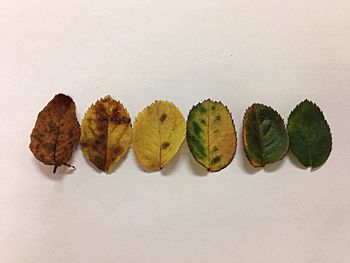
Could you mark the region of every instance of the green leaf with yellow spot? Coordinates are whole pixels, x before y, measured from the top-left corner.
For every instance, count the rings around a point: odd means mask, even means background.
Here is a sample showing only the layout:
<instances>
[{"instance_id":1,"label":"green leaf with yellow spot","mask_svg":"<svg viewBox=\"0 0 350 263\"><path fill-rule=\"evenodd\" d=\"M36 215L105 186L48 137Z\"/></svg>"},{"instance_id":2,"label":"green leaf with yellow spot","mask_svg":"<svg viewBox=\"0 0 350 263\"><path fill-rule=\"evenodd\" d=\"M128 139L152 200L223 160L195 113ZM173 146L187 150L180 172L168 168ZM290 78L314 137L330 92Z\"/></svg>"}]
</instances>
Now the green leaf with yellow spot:
<instances>
[{"instance_id":1,"label":"green leaf with yellow spot","mask_svg":"<svg viewBox=\"0 0 350 263\"><path fill-rule=\"evenodd\" d=\"M210 171L219 171L231 163L235 153L237 144L236 132L233 120L229 111L226 106L221 103L208 99L196 105L190 110L187 121L187 126L186 137L189 148L195 159L199 163Z\"/></svg>"},{"instance_id":2,"label":"green leaf with yellow spot","mask_svg":"<svg viewBox=\"0 0 350 263\"><path fill-rule=\"evenodd\" d=\"M243 144L246 155L250 163L255 167L261 167L281 160L286 154L288 150L288 145L289 143L287 131L283 120L277 111L266 105L254 103L245 112L243 123Z\"/></svg>"},{"instance_id":3,"label":"green leaf with yellow spot","mask_svg":"<svg viewBox=\"0 0 350 263\"><path fill-rule=\"evenodd\" d=\"M291 151L302 164L306 167L316 168L326 162L332 150L332 138L330 128L320 108L314 103L308 100L305 100L296 106L296 107L290 114L288 120L288 130L290 141L290 147Z\"/></svg>"}]
</instances>

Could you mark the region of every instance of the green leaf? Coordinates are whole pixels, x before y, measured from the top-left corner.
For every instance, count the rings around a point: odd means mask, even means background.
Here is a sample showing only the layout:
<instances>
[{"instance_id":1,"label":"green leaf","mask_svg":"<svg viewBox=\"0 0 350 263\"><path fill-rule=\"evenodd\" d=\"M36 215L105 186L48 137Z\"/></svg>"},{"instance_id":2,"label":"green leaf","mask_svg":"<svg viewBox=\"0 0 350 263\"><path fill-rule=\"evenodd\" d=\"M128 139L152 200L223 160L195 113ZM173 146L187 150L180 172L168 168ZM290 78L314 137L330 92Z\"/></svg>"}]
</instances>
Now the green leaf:
<instances>
[{"instance_id":1,"label":"green leaf","mask_svg":"<svg viewBox=\"0 0 350 263\"><path fill-rule=\"evenodd\" d=\"M288 120L288 130L290 141L290 147L291 151L304 166L314 168L323 164L329 157L332 147L332 139L329 125L325 119L323 114L319 107L314 103L308 100L305 100L297 105L294 110L290 114Z\"/></svg>"},{"instance_id":2,"label":"green leaf","mask_svg":"<svg viewBox=\"0 0 350 263\"><path fill-rule=\"evenodd\" d=\"M236 151L237 139L234 124L231 115L226 106L225 106L220 102L215 102L208 99L198 104L192 108L188 116L186 136L187 142L191 152L196 160L198 162L210 171L219 171L228 165L232 160Z\"/></svg>"},{"instance_id":3,"label":"green leaf","mask_svg":"<svg viewBox=\"0 0 350 263\"><path fill-rule=\"evenodd\" d=\"M255 167L262 167L280 160L285 156L288 150L288 144L289 144L287 131L282 118L275 110L268 106L261 104L254 103L245 112L243 123L243 144L246 155L250 163Z\"/></svg>"}]
</instances>

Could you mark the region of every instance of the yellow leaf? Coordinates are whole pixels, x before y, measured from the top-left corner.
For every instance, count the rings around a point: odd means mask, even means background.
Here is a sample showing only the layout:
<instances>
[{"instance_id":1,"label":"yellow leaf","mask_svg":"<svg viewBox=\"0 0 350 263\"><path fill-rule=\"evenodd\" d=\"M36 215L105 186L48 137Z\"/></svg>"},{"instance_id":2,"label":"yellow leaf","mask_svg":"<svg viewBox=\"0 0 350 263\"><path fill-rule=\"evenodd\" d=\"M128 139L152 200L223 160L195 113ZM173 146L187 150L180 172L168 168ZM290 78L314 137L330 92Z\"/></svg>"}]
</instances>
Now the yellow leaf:
<instances>
[{"instance_id":1,"label":"yellow leaf","mask_svg":"<svg viewBox=\"0 0 350 263\"><path fill-rule=\"evenodd\" d=\"M120 102L116 101L109 96L107 96L98 101L90 107L86 113L82 122L80 142L85 157L89 160L99 169L106 172L111 172L116 166L118 162L127 152L130 146L132 133L130 115Z\"/></svg>"},{"instance_id":2,"label":"yellow leaf","mask_svg":"<svg viewBox=\"0 0 350 263\"><path fill-rule=\"evenodd\" d=\"M189 113L187 121L187 142L192 153L197 162L208 169L208 171L218 171L226 167L232 160L236 151L237 139L234 124L229 109L220 102L215 102L208 99L194 106Z\"/></svg>"},{"instance_id":3,"label":"yellow leaf","mask_svg":"<svg viewBox=\"0 0 350 263\"><path fill-rule=\"evenodd\" d=\"M185 121L179 109L172 103L165 101L156 101L140 112L137 116L134 123L132 140L135 153L140 164L147 170L160 170L178 151L185 138Z\"/></svg>"}]
</instances>

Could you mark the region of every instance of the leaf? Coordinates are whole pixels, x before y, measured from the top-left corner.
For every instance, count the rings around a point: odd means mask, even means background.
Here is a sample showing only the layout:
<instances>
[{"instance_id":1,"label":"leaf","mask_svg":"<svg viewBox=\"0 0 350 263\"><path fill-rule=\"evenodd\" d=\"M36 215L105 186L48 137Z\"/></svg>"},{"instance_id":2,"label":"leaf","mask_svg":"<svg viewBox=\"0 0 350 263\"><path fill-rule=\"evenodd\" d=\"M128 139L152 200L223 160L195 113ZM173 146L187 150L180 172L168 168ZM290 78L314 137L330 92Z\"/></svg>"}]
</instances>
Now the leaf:
<instances>
[{"instance_id":1,"label":"leaf","mask_svg":"<svg viewBox=\"0 0 350 263\"><path fill-rule=\"evenodd\" d=\"M118 101L115 101L111 96L106 96L90 106L84 117L82 124L82 131L80 139L80 143L85 157L95 165L98 169L109 173L113 171L120 160L128 151L131 141L131 120L129 114L122 104Z\"/></svg>"},{"instance_id":2,"label":"leaf","mask_svg":"<svg viewBox=\"0 0 350 263\"><path fill-rule=\"evenodd\" d=\"M208 171L218 171L230 164L235 154L237 143L235 128L230 112L221 102L215 102L208 99L198 104L190 110L187 121L187 133L186 135L188 146L196 161L208 169Z\"/></svg>"},{"instance_id":3,"label":"leaf","mask_svg":"<svg viewBox=\"0 0 350 263\"><path fill-rule=\"evenodd\" d=\"M73 150L74 142L79 139L80 133L80 127L76 117L75 104L73 100L69 96L62 94L57 94L44 108L38 115L35 125L30 136L31 137L30 148L36 158L37 159L47 165L54 165L53 173L55 173L57 168L62 165L70 166L68 163L71 157Z\"/></svg>"},{"instance_id":4,"label":"leaf","mask_svg":"<svg viewBox=\"0 0 350 263\"><path fill-rule=\"evenodd\" d=\"M291 151L304 166L314 168L319 166L326 162L330 154L332 147L332 139L329 125L325 119L323 114L319 107L314 103L308 100L305 100L297 105L294 110L290 114L288 120L288 130L290 141L290 147Z\"/></svg>"},{"instance_id":5,"label":"leaf","mask_svg":"<svg viewBox=\"0 0 350 263\"><path fill-rule=\"evenodd\" d=\"M185 121L180 111L172 102L157 100L139 113L134 122L133 135L133 145L134 151L139 162L146 170L153 170L153 171L162 169L170 159L174 157L180 148L185 138Z\"/></svg>"},{"instance_id":6,"label":"leaf","mask_svg":"<svg viewBox=\"0 0 350 263\"><path fill-rule=\"evenodd\" d=\"M284 122L280 115L275 110L268 106L254 103L245 112L243 123L243 144L246 155L250 163L255 167L262 167L280 160L287 154L289 145L288 134Z\"/></svg>"}]
</instances>

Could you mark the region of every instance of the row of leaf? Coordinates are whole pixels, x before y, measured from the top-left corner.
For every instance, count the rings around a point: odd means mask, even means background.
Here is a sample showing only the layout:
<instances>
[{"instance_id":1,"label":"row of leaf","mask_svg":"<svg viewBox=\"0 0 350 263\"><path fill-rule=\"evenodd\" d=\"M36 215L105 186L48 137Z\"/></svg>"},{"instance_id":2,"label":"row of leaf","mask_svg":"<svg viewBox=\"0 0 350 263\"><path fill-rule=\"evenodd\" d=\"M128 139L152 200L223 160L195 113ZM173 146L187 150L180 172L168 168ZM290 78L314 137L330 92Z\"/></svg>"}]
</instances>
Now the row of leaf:
<instances>
[{"instance_id":1,"label":"row of leaf","mask_svg":"<svg viewBox=\"0 0 350 263\"><path fill-rule=\"evenodd\" d=\"M100 170L109 173L113 171L119 162L127 153L132 142L138 162L146 170L154 171L162 169L177 153L185 138L195 160L210 171L218 171L230 164L236 152L237 140L234 122L228 108L220 102L213 101L208 99L194 106L190 111L186 122L180 110L171 102L157 100L138 114L132 126L129 114L125 107L119 102L107 96L99 100L88 109L80 126L76 116L74 101L69 96L62 94L57 94L39 114L34 128L31 134L30 148L36 158L45 164L54 166L54 173L59 166L64 165L68 166L74 147L74 142L79 140L85 157ZM246 155L252 166L261 167L281 160L287 153L289 148L303 166L315 168L323 164L330 154L332 146L331 132L322 112L317 105L310 101L306 100L296 106L289 116L287 128L278 112L268 106L255 103L246 110L243 121L243 144Z\"/></svg>"}]
</instances>

